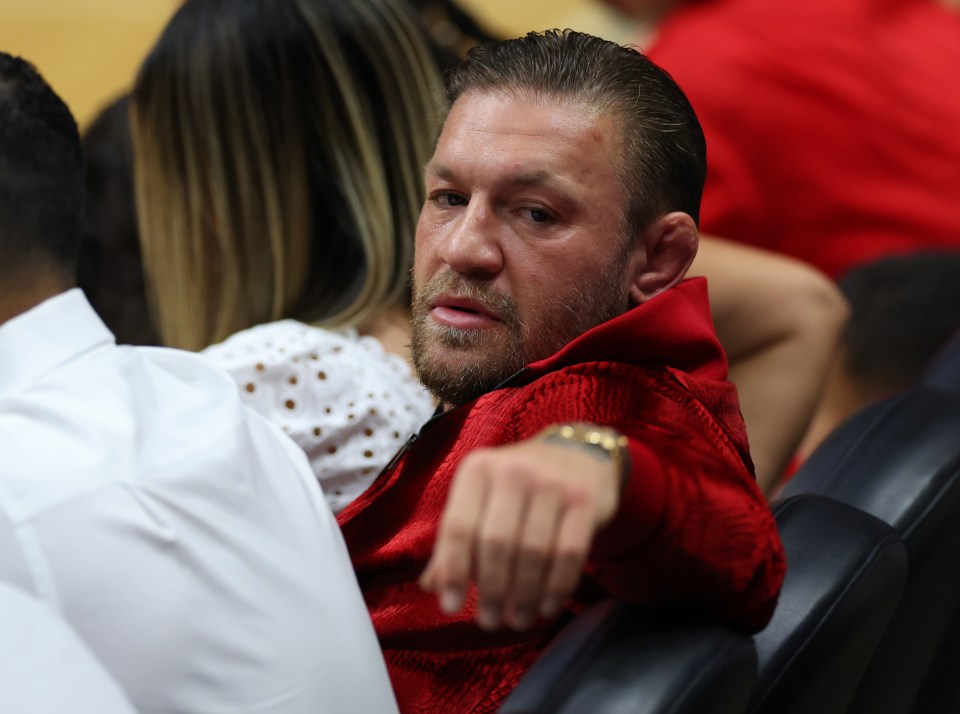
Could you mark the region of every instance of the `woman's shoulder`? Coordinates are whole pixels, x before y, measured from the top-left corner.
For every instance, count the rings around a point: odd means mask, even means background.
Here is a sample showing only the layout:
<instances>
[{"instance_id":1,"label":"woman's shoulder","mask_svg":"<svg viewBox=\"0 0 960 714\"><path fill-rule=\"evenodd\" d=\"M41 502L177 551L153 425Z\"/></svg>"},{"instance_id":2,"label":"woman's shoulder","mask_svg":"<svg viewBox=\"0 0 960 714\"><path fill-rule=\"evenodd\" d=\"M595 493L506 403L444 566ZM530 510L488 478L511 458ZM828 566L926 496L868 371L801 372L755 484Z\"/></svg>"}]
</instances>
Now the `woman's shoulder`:
<instances>
[{"instance_id":1,"label":"woman's shoulder","mask_svg":"<svg viewBox=\"0 0 960 714\"><path fill-rule=\"evenodd\" d=\"M248 329L204 351L204 355L232 375L246 404L280 426L306 453L332 507L337 511L366 488L390 457L410 434L417 431L434 411L433 399L420 384L403 358L385 350L381 342L352 330L332 331L289 320Z\"/></svg>"},{"instance_id":2,"label":"woman's shoulder","mask_svg":"<svg viewBox=\"0 0 960 714\"><path fill-rule=\"evenodd\" d=\"M284 361L320 349L340 352L345 349L356 349L358 341L354 330L332 330L313 326L294 320L282 320L252 327L236 333L220 343L209 346L202 352L205 356L225 365L254 361L263 358L275 361Z\"/></svg>"},{"instance_id":3,"label":"woman's shoulder","mask_svg":"<svg viewBox=\"0 0 960 714\"><path fill-rule=\"evenodd\" d=\"M266 386L293 388L299 393L306 389L323 394L325 399L332 399L338 394L350 395L355 391L374 385L381 388L419 387L408 364L401 357L385 351L382 345L373 338L360 336L355 329L332 330L316 327L292 320L284 320L253 327L235 334L223 342L209 347L202 352L205 357L230 373L238 382L242 392L252 396Z\"/></svg>"}]
</instances>

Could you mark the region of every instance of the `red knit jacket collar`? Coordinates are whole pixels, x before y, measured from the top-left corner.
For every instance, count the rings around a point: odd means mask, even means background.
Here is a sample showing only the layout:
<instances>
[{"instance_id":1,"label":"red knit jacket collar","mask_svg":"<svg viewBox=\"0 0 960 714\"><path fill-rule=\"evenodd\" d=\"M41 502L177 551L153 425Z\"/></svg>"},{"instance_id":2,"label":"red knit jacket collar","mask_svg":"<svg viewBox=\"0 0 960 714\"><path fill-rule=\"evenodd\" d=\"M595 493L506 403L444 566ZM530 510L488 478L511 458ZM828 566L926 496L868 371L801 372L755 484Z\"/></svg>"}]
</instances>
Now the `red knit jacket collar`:
<instances>
[{"instance_id":1,"label":"red knit jacket collar","mask_svg":"<svg viewBox=\"0 0 960 714\"><path fill-rule=\"evenodd\" d=\"M619 316L585 332L551 356L528 365L522 381L528 381L568 365L599 360L635 364L665 365L698 379L722 381L727 379L727 364L725 354L716 337L709 308L706 279L693 277ZM641 340L624 339L624 335L643 335Z\"/></svg>"},{"instance_id":2,"label":"red knit jacket collar","mask_svg":"<svg viewBox=\"0 0 960 714\"><path fill-rule=\"evenodd\" d=\"M550 357L531 363L502 383L500 387L513 387L528 383L546 374L571 365L589 362L617 362L665 369L711 412L733 443L751 473L753 466L735 388L727 381L728 367L725 353L716 335L710 310L706 279L698 277L689 279L613 319L594 327L573 340Z\"/></svg>"},{"instance_id":3,"label":"red knit jacket collar","mask_svg":"<svg viewBox=\"0 0 960 714\"><path fill-rule=\"evenodd\" d=\"M725 353L715 333L709 303L706 279L698 277L688 279L624 313L581 334L551 356L529 364L500 384L497 389L525 385L544 375L571 365L602 361L663 368L700 400L719 422L751 472L753 467L735 388L727 381L728 366ZM388 470L395 465L405 449L401 449L388 466ZM443 416L442 408L438 410L428 424ZM472 407L471 402L458 409L466 411Z\"/></svg>"}]
</instances>

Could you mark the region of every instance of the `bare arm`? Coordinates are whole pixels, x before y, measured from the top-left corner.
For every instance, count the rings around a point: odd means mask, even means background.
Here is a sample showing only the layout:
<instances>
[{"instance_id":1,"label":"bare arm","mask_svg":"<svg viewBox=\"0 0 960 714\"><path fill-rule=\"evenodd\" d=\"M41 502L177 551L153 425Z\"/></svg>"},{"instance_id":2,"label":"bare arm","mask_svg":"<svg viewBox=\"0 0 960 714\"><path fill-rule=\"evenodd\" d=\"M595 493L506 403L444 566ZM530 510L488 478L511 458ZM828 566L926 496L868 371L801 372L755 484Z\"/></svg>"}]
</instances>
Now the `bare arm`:
<instances>
[{"instance_id":1,"label":"bare arm","mask_svg":"<svg viewBox=\"0 0 960 714\"><path fill-rule=\"evenodd\" d=\"M769 494L789 462L807 428L817 404L840 333L849 313L845 300L832 281L808 265L788 257L702 235L698 255L688 275L708 278L712 312L718 336L728 355L731 382L737 385L760 488Z\"/></svg>"}]
</instances>

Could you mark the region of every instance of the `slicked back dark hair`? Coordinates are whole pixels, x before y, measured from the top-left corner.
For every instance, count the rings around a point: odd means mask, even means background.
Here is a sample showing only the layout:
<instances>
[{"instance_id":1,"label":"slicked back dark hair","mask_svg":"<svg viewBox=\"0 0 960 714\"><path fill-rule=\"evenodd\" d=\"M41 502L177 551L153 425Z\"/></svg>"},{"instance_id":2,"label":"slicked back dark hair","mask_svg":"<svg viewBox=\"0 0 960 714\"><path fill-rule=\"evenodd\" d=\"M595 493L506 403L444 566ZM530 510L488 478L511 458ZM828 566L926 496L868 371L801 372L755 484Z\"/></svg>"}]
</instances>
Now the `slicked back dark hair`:
<instances>
[{"instance_id":1,"label":"slicked back dark hair","mask_svg":"<svg viewBox=\"0 0 960 714\"><path fill-rule=\"evenodd\" d=\"M658 216L669 211L683 211L699 222L699 209L706 172L706 144L700 124L686 96L668 74L637 51L603 39L570 30L550 30L471 49L464 62L445 76L445 90L450 105L466 92L502 92L510 96L553 99L616 118L623 130L623 147L621 163L616 169L626 196L626 227L633 232L642 229Z\"/></svg>"},{"instance_id":2,"label":"slicked back dark hair","mask_svg":"<svg viewBox=\"0 0 960 714\"><path fill-rule=\"evenodd\" d=\"M46 83L31 64L20 58L0 52L0 272L9 273L41 264L56 266L69 280L74 276L79 240L79 227L83 201L84 181L82 151L77 125L68 108Z\"/></svg>"}]
</instances>

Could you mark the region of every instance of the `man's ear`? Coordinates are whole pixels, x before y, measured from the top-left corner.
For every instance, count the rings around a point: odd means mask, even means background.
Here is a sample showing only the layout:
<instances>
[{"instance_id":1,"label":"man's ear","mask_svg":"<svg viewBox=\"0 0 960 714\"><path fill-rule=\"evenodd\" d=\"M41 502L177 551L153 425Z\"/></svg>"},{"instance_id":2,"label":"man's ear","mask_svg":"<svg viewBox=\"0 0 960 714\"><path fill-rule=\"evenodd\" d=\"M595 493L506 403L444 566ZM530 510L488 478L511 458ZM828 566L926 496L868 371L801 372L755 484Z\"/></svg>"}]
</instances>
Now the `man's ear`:
<instances>
[{"instance_id":1,"label":"man's ear","mask_svg":"<svg viewBox=\"0 0 960 714\"><path fill-rule=\"evenodd\" d=\"M679 283L684 277L695 257L699 241L698 229L693 219L688 213L672 212L658 217L636 237L638 243L633 262L634 276L629 292L631 304L641 304Z\"/></svg>"}]
</instances>

